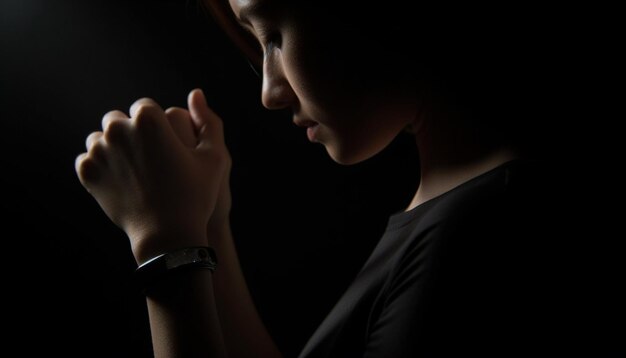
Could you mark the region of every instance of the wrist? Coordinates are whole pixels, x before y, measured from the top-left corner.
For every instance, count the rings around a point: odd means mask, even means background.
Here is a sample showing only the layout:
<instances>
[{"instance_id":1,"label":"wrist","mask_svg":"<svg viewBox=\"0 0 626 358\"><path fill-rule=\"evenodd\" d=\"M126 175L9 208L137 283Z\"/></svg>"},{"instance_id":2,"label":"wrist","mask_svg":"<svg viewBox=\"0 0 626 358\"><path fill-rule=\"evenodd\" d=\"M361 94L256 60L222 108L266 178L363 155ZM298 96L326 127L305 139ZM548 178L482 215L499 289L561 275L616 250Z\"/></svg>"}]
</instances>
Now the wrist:
<instances>
[{"instance_id":1,"label":"wrist","mask_svg":"<svg viewBox=\"0 0 626 358\"><path fill-rule=\"evenodd\" d=\"M169 277L178 276L179 278L181 274L200 269L206 269L214 273L217 265L217 260L214 249L208 247L188 247L156 256L139 265L135 272L135 280L144 293L148 294L148 290L152 289L167 281Z\"/></svg>"},{"instance_id":2,"label":"wrist","mask_svg":"<svg viewBox=\"0 0 626 358\"><path fill-rule=\"evenodd\" d=\"M137 263L140 265L151 259L165 253L172 252L183 248L207 246L208 243L205 234L199 233L171 232L173 233L158 233L150 235L146 235L142 237L131 240L132 244L131 249Z\"/></svg>"},{"instance_id":3,"label":"wrist","mask_svg":"<svg viewBox=\"0 0 626 358\"><path fill-rule=\"evenodd\" d=\"M207 226L206 235L209 243L222 240L225 237L229 237L231 231L229 218L218 222L210 222Z\"/></svg>"}]
</instances>

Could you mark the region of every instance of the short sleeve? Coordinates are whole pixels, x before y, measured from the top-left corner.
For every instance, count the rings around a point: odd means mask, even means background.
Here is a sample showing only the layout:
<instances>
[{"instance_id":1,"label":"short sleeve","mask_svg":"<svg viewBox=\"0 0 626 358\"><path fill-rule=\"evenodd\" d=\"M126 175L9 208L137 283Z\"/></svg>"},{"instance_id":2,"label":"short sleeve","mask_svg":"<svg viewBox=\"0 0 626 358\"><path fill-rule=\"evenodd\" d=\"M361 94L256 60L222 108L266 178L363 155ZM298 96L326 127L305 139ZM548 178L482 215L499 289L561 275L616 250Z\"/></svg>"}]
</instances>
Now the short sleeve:
<instances>
[{"instance_id":1,"label":"short sleeve","mask_svg":"<svg viewBox=\"0 0 626 358\"><path fill-rule=\"evenodd\" d=\"M463 220L443 222L406 250L394 269L373 308L368 327L364 356L368 358L397 357L489 357L516 356L555 356L572 350L576 343L567 339L573 331L563 310L566 297L558 294L558 282L544 256L546 251L531 245L533 238L530 233L519 226L483 225L484 221L469 215Z\"/></svg>"},{"instance_id":2,"label":"short sleeve","mask_svg":"<svg viewBox=\"0 0 626 358\"><path fill-rule=\"evenodd\" d=\"M431 239L436 235L432 231L425 234L424 238L408 250L392 274L390 280L379 297L370 319L364 357L371 358L394 357L420 357L425 351L427 345L425 332L427 328L425 324L427 309L429 305L429 299L428 294L432 285L430 277L432 264L429 255L431 251Z\"/></svg>"}]
</instances>

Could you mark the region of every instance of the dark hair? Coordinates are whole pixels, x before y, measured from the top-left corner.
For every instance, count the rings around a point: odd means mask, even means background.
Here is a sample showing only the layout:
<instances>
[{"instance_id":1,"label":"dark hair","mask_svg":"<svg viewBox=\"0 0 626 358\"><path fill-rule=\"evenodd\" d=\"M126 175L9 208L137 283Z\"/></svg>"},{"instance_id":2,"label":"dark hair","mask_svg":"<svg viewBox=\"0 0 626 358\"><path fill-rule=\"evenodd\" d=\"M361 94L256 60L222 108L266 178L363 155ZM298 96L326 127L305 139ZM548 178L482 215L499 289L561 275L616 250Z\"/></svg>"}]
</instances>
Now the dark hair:
<instances>
[{"instance_id":1,"label":"dark hair","mask_svg":"<svg viewBox=\"0 0 626 358\"><path fill-rule=\"evenodd\" d=\"M256 39L249 33L242 28L237 21L227 0L199 0L204 9L209 12L213 19L233 42L242 52L254 66L259 67L263 56L262 51Z\"/></svg>"}]
</instances>

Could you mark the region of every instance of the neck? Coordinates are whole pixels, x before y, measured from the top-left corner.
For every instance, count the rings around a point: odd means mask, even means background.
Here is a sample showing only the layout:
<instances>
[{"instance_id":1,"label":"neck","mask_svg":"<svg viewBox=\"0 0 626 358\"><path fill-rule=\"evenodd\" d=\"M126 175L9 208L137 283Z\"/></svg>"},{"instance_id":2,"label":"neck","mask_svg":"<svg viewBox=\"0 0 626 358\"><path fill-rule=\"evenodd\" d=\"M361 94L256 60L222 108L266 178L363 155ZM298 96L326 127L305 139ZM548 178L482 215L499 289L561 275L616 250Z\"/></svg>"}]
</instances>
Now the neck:
<instances>
[{"instance_id":1,"label":"neck","mask_svg":"<svg viewBox=\"0 0 626 358\"><path fill-rule=\"evenodd\" d=\"M517 157L517 153L508 146L498 142L485 133L473 128L442 120L437 122L437 126L424 126L415 134L420 156L420 167L421 175L419 187L413 199L408 207L407 211L456 187L471 179L499 166Z\"/></svg>"}]
</instances>

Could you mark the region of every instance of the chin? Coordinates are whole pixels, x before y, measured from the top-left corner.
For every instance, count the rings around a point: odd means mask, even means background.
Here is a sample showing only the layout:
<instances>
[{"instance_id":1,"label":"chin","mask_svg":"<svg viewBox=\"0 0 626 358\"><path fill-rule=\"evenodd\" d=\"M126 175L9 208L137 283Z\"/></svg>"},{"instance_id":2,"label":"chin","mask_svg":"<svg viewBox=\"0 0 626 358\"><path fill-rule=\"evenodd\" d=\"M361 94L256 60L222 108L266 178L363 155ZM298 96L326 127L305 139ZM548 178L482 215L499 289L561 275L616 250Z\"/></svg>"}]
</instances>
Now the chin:
<instances>
[{"instance_id":1,"label":"chin","mask_svg":"<svg viewBox=\"0 0 626 358\"><path fill-rule=\"evenodd\" d=\"M327 152L333 161L339 164L348 166L360 163L374 156L384 148L380 148L379 150L365 150L365 148L338 148L337 146L329 145L325 145Z\"/></svg>"}]
</instances>

